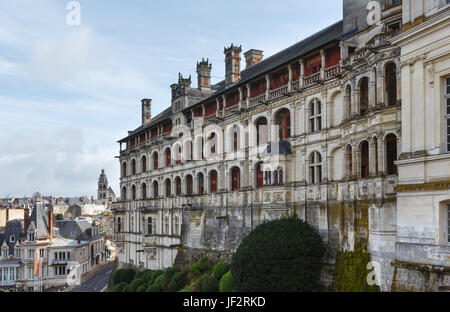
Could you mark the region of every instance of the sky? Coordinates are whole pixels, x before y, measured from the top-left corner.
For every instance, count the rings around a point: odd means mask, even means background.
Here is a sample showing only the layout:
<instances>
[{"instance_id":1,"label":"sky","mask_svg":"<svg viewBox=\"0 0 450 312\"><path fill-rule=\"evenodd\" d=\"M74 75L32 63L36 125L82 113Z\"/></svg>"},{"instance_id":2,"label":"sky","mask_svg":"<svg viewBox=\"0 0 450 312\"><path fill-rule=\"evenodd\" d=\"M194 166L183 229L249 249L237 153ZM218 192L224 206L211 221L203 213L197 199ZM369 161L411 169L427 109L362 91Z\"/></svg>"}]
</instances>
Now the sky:
<instances>
[{"instance_id":1,"label":"sky","mask_svg":"<svg viewBox=\"0 0 450 312\"><path fill-rule=\"evenodd\" d=\"M212 64L213 83L224 79L225 68L223 48L232 44L242 45L243 52L252 49L262 49L266 58L342 19L342 1L318 0L243 1L231 0L167 0L163 1L145 0L122 1L116 0L79 0L80 25L69 25L66 18L76 10L67 8L69 0L0 0L0 197L12 196L16 197L29 196L38 191L43 195L64 196L96 195L97 181L102 169L105 169L111 187L119 195L119 162L115 157L119 155L119 139L126 137L127 131L136 129L141 123L141 98L152 98L152 117L170 106L170 85L177 82L179 72L186 76L192 75L193 86L196 86L196 63L204 57L209 59Z\"/></svg>"}]
</instances>

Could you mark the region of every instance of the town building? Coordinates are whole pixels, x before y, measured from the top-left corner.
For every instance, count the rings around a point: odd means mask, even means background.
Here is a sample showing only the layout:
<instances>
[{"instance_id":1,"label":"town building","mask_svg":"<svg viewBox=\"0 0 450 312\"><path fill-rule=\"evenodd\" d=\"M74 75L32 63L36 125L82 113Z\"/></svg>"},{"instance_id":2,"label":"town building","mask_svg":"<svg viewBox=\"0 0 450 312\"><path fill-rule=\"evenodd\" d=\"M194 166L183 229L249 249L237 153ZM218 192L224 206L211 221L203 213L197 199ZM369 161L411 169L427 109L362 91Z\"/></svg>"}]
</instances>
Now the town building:
<instances>
[{"instance_id":1,"label":"town building","mask_svg":"<svg viewBox=\"0 0 450 312\"><path fill-rule=\"evenodd\" d=\"M106 174L104 169L103 168L100 176L98 180L98 184L97 199L104 202L113 202L116 200L116 196L114 192L110 186L109 187L108 182Z\"/></svg>"},{"instance_id":2,"label":"town building","mask_svg":"<svg viewBox=\"0 0 450 312\"><path fill-rule=\"evenodd\" d=\"M171 86L171 106L152 119L150 99L142 99L142 124L120 141L121 201L113 204L116 251L120 262L150 269L164 269L179 261L204 253L229 259L245 235L264 220L295 213L318 230L328 246L324 282L331 284L334 256L337 250L352 250L359 245L368 246L382 291L437 291L448 289L450 258L449 213L450 193L450 99L450 34L448 1L382 0L379 6L367 0L343 0L344 19L266 59L261 50L252 49L244 53L246 68L240 69L242 47L233 44L225 49L225 80L213 85L211 81L211 65L207 59L197 63L198 85L193 88L191 79L179 75L177 83Z\"/></svg>"}]
</instances>

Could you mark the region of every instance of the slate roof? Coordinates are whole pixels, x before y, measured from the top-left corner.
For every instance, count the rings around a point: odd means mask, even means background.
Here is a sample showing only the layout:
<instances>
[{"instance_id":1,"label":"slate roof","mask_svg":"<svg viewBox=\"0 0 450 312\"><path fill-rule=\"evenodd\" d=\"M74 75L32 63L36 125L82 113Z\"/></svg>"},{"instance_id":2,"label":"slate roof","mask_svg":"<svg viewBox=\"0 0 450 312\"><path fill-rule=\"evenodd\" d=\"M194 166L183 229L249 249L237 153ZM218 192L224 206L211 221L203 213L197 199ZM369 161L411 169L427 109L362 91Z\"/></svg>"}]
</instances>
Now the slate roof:
<instances>
[{"instance_id":1,"label":"slate roof","mask_svg":"<svg viewBox=\"0 0 450 312\"><path fill-rule=\"evenodd\" d=\"M0 234L0 245L1 247L5 241L9 248L9 255L13 255L14 253L14 248L18 240L20 240L23 236L24 235L23 226L24 225L22 220L13 220L7 222L5 227L1 233ZM14 235L15 239L15 241L10 243L10 239L11 235Z\"/></svg>"},{"instance_id":2,"label":"slate roof","mask_svg":"<svg viewBox=\"0 0 450 312\"><path fill-rule=\"evenodd\" d=\"M88 221L84 220L61 220L57 221L56 225L59 229L59 234L63 237L67 239L71 239L89 241L97 238L101 235L95 236L92 235L92 226ZM72 232L75 232L73 236Z\"/></svg>"},{"instance_id":3,"label":"slate roof","mask_svg":"<svg viewBox=\"0 0 450 312\"><path fill-rule=\"evenodd\" d=\"M48 221L48 217L45 211L44 206L42 203L36 203L30 217L30 223L29 227L35 228L36 232L36 239L47 239L51 236L49 234Z\"/></svg>"}]
</instances>

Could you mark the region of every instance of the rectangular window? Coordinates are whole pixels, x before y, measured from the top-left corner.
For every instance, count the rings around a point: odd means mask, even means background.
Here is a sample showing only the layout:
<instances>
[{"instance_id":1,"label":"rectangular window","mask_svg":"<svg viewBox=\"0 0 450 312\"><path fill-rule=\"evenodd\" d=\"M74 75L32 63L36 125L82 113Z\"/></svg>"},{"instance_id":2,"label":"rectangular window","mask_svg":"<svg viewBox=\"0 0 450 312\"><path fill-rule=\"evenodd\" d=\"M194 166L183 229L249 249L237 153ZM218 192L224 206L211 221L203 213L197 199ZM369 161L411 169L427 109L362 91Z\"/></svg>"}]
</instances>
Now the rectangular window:
<instances>
[{"instance_id":1,"label":"rectangular window","mask_svg":"<svg viewBox=\"0 0 450 312\"><path fill-rule=\"evenodd\" d=\"M153 234L152 227L152 219L150 216L148 219L148 235L152 235Z\"/></svg>"},{"instance_id":2,"label":"rectangular window","mask_svg":"<svg viewBox=\"0 0 450 312\"><path fill-rule=\"evenodd\" d=\"M446 138L447 148L447 152L450 152L450 77L446 77L445 90L445 106L446 112L445 110L446 126Z\"/></svg>"},{"instance_id":3,"label":"rectangular window","mask_svg":"<svg viewBox=\"0 0 450 312\"><path fill-rule=\"evenodd\" d=\"M29 259L34 259L34 250L29 250Z\"/></svg>"}]
</instances>

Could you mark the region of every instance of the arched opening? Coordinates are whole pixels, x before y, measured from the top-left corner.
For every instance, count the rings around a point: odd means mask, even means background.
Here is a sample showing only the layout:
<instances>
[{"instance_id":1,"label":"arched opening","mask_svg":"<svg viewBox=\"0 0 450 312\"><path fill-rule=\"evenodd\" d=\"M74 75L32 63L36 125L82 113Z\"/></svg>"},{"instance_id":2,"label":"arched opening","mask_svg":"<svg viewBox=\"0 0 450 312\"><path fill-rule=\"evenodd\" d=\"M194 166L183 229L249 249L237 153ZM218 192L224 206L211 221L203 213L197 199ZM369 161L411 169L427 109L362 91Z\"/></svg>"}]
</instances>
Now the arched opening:
<instances>
[{"instance_id":1,"label":"arched opening","mask_svg":"<svg viewBox=\"0 0 450 312\"><path fill-rule=\"evenodd\" d=\"M231 189L232 191L236 191L240 189L240 169L237 167L233 167L231 171L231 175L232 179L231 184Z\"/></svg>"},{"instance_id":2,"label":"arched opening","mask_svg":"<svg viewBox=\"0 0 450 312\"><path fill-rule=\"evenodd\" d=\"M262 164L260 161L256 166L256 187L259 188L263 187L264 185L264 172L262 170Z\"/></svg>"},{"instance_id":3,"label":"arched opening","mask_svg":"<svg viewBox=\"0 0 450 312\"><path fill-rule=\"evenodd\" d=\"M210 136L208 140L209 141L210 151L211 156L215 156L217 152L217 137L216 133L213 132Z\"/></svg>"},{"instance_id":4,"label":"arched opening","mask_svg":"<svg viewBox=\"0 0 450 312\"><path fill-rule=\"evenodd\" d=\"M231 141L232 152L237 152L240 148L240 131L239 127L235 125L233 128L232 135L232 143Z\"/></svg>"},{"instance_id":5,"label":"arched opening","mask_svg":"<svg viewBox=\"0 0 450 312\"><path fill-rule=\"evenodd\" d=\"M141 190L142 198L143 200L147 199L147 187L146 183L143 183L141 186Z\"/></svg>"},{"instance_id":6,"label":"arched opening","mask_svg":"<svg viewBox=\"0 0 450 312\"><path fill-rule=\"evenodd\" d=\"M188 162L193 160L193 144L191 140L187 140L184 145L185 153L185 157L186 157L185 161Z\"/></svg>"},{"instance_id":7,"label":"arched opening","mask_svg":"<svg viewBox=\"0 0 450 312\"><path fill-rule=\"evenodd\" d=\"M141 162L142 172L146 172L147 170L147 159L145 155L143 157L142 155Z\"/></svg>"},{"instance_id":8,"label":"arched opening","mask_svg":"<svg viewBox=\"0 0 450 312\"><path fill-rule=\"evenodd\" d=\"M309 117L310 123L310 132L314 132L322 130L322 108L321 101L317 99L315 99L311 101L310 106L310 119Z\"/></svg>"},{"instance_id":9,"label":"arched opening","mask_svg":"<svg viewBox=\"0 0 450 312\"><path fill-rule=\"evenodd\" d=\"M203 193L204 195L204 177L203 173L199 173L198 176L198 194L202 195Z\"/></svg>"},{"instance_id":10,"label":"arched opening","mask_svg":"<svg viewBox=\"0 0 450 312\"><path fill-rule=\"evenodd\" d=\"M274 185L283 185L284 183L284 174L282 169L280 168L278 168L278 169L274 171Z\"/></svg>"},{"instance_id":11,"label":"arched opening","mask_svg":"<svg viewBox=\"0 0 450 312\"><path fill-rule=\"evenodd\" d=\"M171 154L171 150L170 148L166 148L165 152L166 166L171 166L172 162L171 164L171 158L172 158Z\"/></svg>"},{"instance_id":12,"label":"arched opening","mask_svg":"<svg viewBox=\"0 0 450 312\"><path fill-rule=\"evenodd\" d=\"M122 167L122 177L126 177L127 175L127 163L125 162L123 162Z\"/></svg>"},{"instance_id":13,"label":"arched opening","mask_svg":"<svg viewBox=\"0 0 450 312\"><path fill-rule=\"evenodd\" d=\"M176 191L176 196L180 196L181 194L181 179L180 177L176 177L175 181Z\"/></svg>"},{"instance_id":14,"label":"arched opening","mask_svg":"<svg viewBox=\"0 0 450 312\"><path fill-rule=\"evenodd\" d=\"M135 159L133 159L131 164L132 168L132 174L135 175L136 173L136 163Z\"/></svg>"},{"instance_id":15,"label":"arched opening","mask_svg":"<svg viewBox=\"0 0 450 312\"><path fill-rule=\"evenodd\" d=\"M352 111L352 101L351 90L351 86L349 85L347 85L345 92L346 110L346 117L349 118L351 117Z\"/></svg>"},{"instance_id":16,"label":"arched opening","mask_svg":"<svg viewBox=\"0 0 450 312\"><path fill-rule=\"evenodd\" d=\"M209 175L210 193L217 193L218 185L217 186L217 181L218 177L217 172L216 170L212 170Z\"/></svg>"},{"instance_id":17,"label":"arched opening","mask_svg":"<svg viewBox=\"0 0 450 312\"><path fill-rule=\"evenodd\" d=\"M320 153L316 151L312 153L310 160L310 168L309 166L310 172L310 180L311 184L318 184L322 182L322 158Z\"/></svg>"},{"instance_id":18,"label":"arched opening","mask_svg":"<svg viewBox=\"0 0 450 312\"><path fill-rule=\"evenodd\" d=\"M397 73L396 64L391 62L386 65L385 70L385 80L386 96L387 106L393 106L397 104Z\"/></svg>"},{"instance_id":19,"label":"arched opening","mask_svg":"<svg viewBox=\"0 0 450 312\"><path fill-rule=\"evenodd\" d=\"M175 148L176 153L175 157L176 155L176 164L178 165L182 163L182 150L180 145L177 145Z\"/></svg>"},{"instance_id":20,"label":"arched opening","mask_svg":"<svg viewBox=\"0 0 450 312\"><path fill-rule=\"evenodd\" d=\"M395 175L398 173L397 168L395 162L397 159L397 137L393 134L388 134L385 139L386 145L386 159L387 163L386 172L389 175Z\"/></svg>"},{"instance_id":21,"label":"arched opening","mask_svg":"<svg viewBox=\"0 0 450 312\"><path fill-rule=\"evenodd\" d=\"M367 77L362 77L359 83L359 91L360 111L360 115L362 116L366 114L367 114L368 110L369 102L369 95L368 88L369 84L368 79Z\"/></svg>"},{"instance_id":22,"label":"arched opening","mask_svg":"<svg viewBox=\"0 0 450 312\"><path fill-rule=\"evenodd\" d=\"M275 117L276 124L279 128L279 140L284 140L290 137L291 135L291 126L290 113L289 109L284 108L277 112L277 113Z\"/></svg>"},{"instance_id":23,"label":"arched opening","mask_svg":"<svg viewBox=\"0 0 450 312\"><path fill-rule=\"evenodd\" d=\"M153 184L153 198L156 198L154 199L158 198L159 194L158 186L158 182L156 181L154 181Z\"/></svg>"},{"instance_id":24,"label":"arched opening","mask_svg":"<svg viewBox=\"0 0 450 312\"><path fill-rule=\"evenodd\" d=\"M186 190L186 194L188 195L192 195L193 193L193 179L192 175L187 175L185 179L186 183L185 182Z\"/></svg>"},{"instance_id":25,"label":"arched opening","mask_svg":"<svg viewBox=\"0 0 450 312\"><path fill-rule=\"evenodd\" d=\"M121 193L121 201L126 201L127 199L127 191L126 187L123 187Z\"/></svg>"},{"instance_id":26,"label":"arched opening","mask_svg":"<svg viewBox=\"0 0 450 312\"><path fill-rule=\"evenodd\" d=\"M365 179L369 177L369 146L368 141L364 141L360 144L361 164L361 178Z\"/></svg>"},{"instance_id":27,"label":"arched opening","mask_svg":"<svg viewBox=\"0 0 450 312\"><path fill-rule=\"evenodd\" d=\"M166 197L170 197L172 195L171 188L171 183L170 179L166 179L165 183L166 195L165 193Z\"/></svg>"},{"instance_id":28,"label":"arched opening","mask_svg":"<svg viewBox=\"0 0 450 312\"><path fill-rule=\"evenodd\" d=\"M134 184L132 187L132 195L131 193L132 197L132 200L136 200L136 187Z\"/></svg>"},{"instance_id":29,"label":"arched opening","mask_svg":"<svg viewBox=\"0 0 450 312\"><path fill-rule=\"evenodd\" d=\"M155 151L153 154L153 169L155 169L155 170L159 168L159 160L158 153Z\"/></svg>"},{"instance_id":30,"label":"arched opening","mask_svg":"<svg viewBox=\"0 0 450 312\"><path fill-rule=\"evenodd\" d=\"M268 140L268 130L267 119L264 117L260 117L255 123L257 135L257 146L267 144Z\"/></svg>"}]
</instances>

